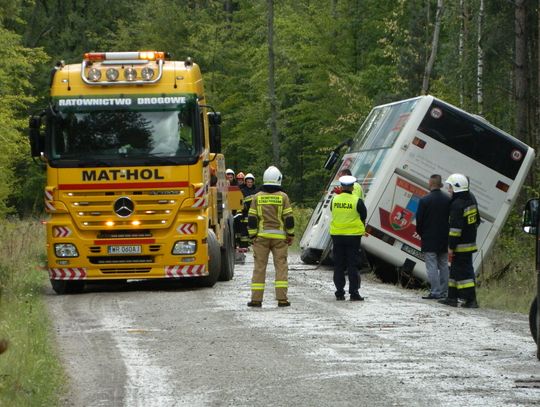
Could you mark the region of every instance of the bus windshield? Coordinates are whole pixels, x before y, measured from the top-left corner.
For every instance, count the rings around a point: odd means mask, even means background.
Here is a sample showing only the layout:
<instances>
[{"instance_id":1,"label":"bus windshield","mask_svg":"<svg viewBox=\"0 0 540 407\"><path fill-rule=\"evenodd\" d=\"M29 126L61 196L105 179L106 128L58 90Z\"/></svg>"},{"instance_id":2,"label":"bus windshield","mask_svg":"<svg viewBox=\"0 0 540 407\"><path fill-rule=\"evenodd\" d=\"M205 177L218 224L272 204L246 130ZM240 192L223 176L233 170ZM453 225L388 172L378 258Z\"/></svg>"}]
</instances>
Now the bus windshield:
<instances>
[{"instance_id":1,"label":"bus windshield","mask_svg":"<svg viewBox=\"0 0 540 407\"><path fill-rule=\"evenodd\" d=\"M350 152L357 152L385 148L391 148L408 120L411 112L420 98L416 98L402 102L378 107L373 110L360 128L351 147Z\"/></svg>"},{"instance_id":2,"label":"bus windshield","mask_svg":"<svg viewBox=\"0 0 540 407\"><path fill-rule=\"evenodd\" d=\"M355 138L350 150L346 156L340 169L350 168L352 173L363 187L364 193L368 192L387 153L391 149L409 118L412 111L420 98L416 98L401 102L374 108L359 130Z\"/></svg>"},{"instance_id":3,"label":"bus windshield","mask_svg":"<svg viewBox=\"0 0 540 407\"><path fill-rule=\"evenodd\" d=\"M129 161L137 163L143 160L145 164L158 164L162 162L183 164L197 159L202 145L202 140L196 105L193 100L186 103L166 106L153 106L142 108L137 106L108 107L68 106L54 106L55 111L49 117L50 144L49 149L49 160L61 166L76 162L79 166L87 163L95 162L113 166L121 160L123 166Z\"/></svg>"}]
</instances>

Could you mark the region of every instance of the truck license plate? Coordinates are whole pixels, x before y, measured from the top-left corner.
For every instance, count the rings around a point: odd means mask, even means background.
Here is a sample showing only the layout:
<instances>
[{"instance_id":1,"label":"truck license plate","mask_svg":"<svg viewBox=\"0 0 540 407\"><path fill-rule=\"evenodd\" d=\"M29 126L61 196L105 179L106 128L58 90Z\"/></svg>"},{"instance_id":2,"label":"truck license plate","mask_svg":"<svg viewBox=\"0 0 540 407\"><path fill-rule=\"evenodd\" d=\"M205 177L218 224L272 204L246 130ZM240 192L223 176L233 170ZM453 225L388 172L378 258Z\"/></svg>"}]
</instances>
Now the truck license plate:
<instances>
[{"instance_id":1,"label":"truck license plate","mask_svg":"<svg viewBox=\"0 0 540 407\"><path fill-rule=\"evenodd\" d=\"M123 246L117 245L119 246L108 246L108 254L141 254L142 250L140 245L121 245Z\"/></svg>"}]
</instances>

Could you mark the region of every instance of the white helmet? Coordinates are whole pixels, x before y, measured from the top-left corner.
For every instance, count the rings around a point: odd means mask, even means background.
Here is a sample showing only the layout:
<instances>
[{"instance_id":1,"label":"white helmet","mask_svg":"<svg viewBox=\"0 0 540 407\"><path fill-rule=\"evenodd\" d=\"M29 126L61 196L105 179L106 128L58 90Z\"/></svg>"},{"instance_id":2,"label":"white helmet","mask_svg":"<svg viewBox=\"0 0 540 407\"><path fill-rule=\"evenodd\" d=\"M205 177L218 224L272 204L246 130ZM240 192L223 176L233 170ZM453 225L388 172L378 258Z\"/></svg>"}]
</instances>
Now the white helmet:
<instances>
[{"instance_id":1,"label":"white helmet","mask_svg":"<svg viewBox=\"0 0 540 407\"><path fill-rule=\"evenodd\" d=\"M464 174L455 173L455 174L450 175L446 181L444 182L451 185L454 192L458 192L467 191L469 190L469 182L466 176L462 175Z\"/></svg>"},{"instance_id":2,"label":"white helmet","mask_svg":"<svg viewBox=\"0 0 540 407\"><path fill-rule=\"evenodd\" d=\"M225 174L230 174L234 175L235 174L233 170L229 168L229 170L228 168L225 172Z\"/></svg>"},{"instance_id":3,"label":"white helmet","mask_svg":"<svg viewBox=\"0 0 540 407\"><path fill-rule=\"evenodd\" d=\"M247 173L244 179L253 179L251 180L255 181L255 178L252 173L248 173L248 175Z\"/></svg>"},{"instance_id":4,"label":"white helmet","mask_svg":"<svg viewBox=\"0 0 540 407\"><path fill-rule=\"evenodd\" d=\"M263 175L263 183L264 185L275 186L281 186L282 178L282 174L277 167L273 166L269 166L265 171Z\"/></svg>"}]
</instances>

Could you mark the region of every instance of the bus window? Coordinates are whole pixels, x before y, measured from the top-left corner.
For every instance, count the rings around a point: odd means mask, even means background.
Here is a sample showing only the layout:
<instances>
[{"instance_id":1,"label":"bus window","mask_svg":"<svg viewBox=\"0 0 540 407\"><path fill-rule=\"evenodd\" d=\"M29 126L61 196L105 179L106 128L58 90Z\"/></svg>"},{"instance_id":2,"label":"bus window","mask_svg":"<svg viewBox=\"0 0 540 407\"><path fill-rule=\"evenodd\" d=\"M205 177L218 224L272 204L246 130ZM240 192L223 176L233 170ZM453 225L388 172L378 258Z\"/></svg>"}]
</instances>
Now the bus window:
<instances>
[{"instance_id":1,"label":"bus window","mask_svg":"<svg viewBox=\"0 0 540 407\"><path fill-rule=\"evenodd\" d=\"M456 109L443 104L434 100L417 130L497 172L515 180L527 151L527 147L518 141L511 138L478 119L473 118Z\"/></svg>"}]
</instances>

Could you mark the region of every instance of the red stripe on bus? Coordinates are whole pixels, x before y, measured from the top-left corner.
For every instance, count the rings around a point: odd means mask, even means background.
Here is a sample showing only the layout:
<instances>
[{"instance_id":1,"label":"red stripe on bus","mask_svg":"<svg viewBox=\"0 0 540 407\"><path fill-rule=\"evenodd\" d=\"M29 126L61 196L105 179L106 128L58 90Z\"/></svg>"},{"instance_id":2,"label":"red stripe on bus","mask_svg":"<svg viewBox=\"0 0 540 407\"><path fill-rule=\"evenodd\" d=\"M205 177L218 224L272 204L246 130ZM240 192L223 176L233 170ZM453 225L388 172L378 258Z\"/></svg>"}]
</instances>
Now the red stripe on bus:
<instances>
[{"instance_id":1,"label":"red stripe on bus","mask_svg":"<svg viewBox=\"0 0 540 407\"><path fill-rule=\"evenodd\" d=\"M116 239L113 238L109 239L95 240L94 243L96 245L115 245L136 244L151 244L155 243L155 239Z\"/></svg>"},{"instance_id":2,"label":"red stripe on bus","mask_svg":"<svg viewBox=\"0 0 540 407\"><path fill-rule=\"evenodd\" d=\"M87 184L61 184L57 187L61 190L92 190L115 189L152 188L180 188L189 186L189 182L140 182L136 183L119 183Z\"/></svg>"}]
</instances>

